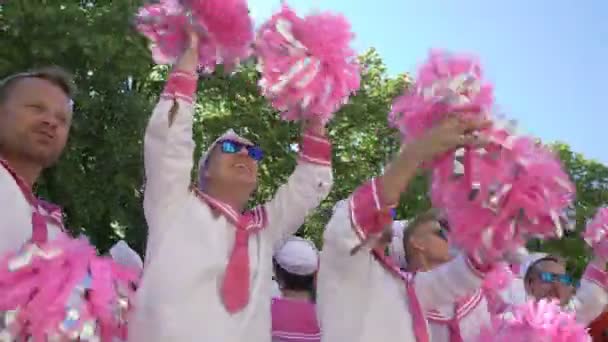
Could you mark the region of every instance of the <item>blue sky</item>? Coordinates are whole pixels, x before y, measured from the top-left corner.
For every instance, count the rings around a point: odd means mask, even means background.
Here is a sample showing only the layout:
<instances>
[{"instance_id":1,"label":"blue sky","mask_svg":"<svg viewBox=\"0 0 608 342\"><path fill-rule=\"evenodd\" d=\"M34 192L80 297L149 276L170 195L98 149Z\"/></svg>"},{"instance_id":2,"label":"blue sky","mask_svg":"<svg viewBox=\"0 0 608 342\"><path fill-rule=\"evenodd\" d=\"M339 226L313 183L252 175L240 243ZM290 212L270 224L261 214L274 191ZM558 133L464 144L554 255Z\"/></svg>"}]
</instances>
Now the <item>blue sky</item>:
<instances>
[{"instance_id":1,"label":"blue sky","mask_svg":"<svg viewBox=\"0 0 608 342\"><path fill-rule=\"evenodd\" d=\"M508 116L517 120L525 131L548 141L560 140L570 144L574 150L608 165L608 96L606 87L608 80L608 0L569 1L565 0L512 0L508 1L456 0L379 0L373 1L351 0L290 0L289 4L303 15L314 9L328 10L345 14L350 20L357 37L354 46L361 51L369 47L376 47L392 74L408 71L412 72L425 59L429 48L442 48L457 52L474 53L480 57L487 76L495 84L497 101ZM268 18L280 5L280 0L248 0L253 16L258 23Z\"/></svg>"}]
</instances>

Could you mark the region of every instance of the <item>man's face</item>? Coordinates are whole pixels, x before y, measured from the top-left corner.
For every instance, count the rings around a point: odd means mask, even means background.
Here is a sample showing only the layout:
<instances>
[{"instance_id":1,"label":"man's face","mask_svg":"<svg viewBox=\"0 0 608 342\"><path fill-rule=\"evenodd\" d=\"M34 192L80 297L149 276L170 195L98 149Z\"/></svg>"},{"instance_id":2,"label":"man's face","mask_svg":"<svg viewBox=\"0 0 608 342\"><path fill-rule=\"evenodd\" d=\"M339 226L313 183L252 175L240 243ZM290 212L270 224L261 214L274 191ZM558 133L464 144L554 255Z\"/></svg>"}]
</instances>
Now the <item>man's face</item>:
<instances>
[{"instance_id":1,"label":"man's face","mask_svg":"<svg viewBox=\"0 0 608 342\"><path fill-rule=\"evenodd\" d=\"M564 265L555 261L549 260L538 262L538 264L534 266L537 272L536 272L530 276L527 285L527 290L535 299L555 299L559 300L560 304L564 305L568 303L573 293L573 285L563 281L564 277L567 277L566 270Z\"/></svg>"},{"instance_id":2,"label":"man's face","mask_svg":"<svg viewBox=\"0 0 608 342\"><path fill-rule=\"evenodd\" d=\"M213 182L217 181L224 184L233 184L251 192L257 187L258 162L251 157L248 152L246 146L252 146L250 143L243 139L232 138L231 140L236 141L244 146L236 152L230 153L222 147L222 143L217 144L210 154L208 166L205 172L205 183Z\"/></svg>"},{"instance_id":3,"label":"man's face","mask_svg":"<svg viewBox=\"0 0 608 342\"><path fill-rule=\"evenodd\" d=\"M451 255L448 242L447 230L441 227L437 221L431 221L421 224L411 238L411 244L418 252L423 254L427 259L436 263L443 263L451 260Z\"/></svg>"},{"instance_id":4,"label":"man's face","mask_svg":"<svg viewBox=\"0 0 608 342\"><path fill-rule=\"evenodd\" d=\"M51 166L58 160L66 144L72 119L71 99L57 86L46 80L34 77L17 80L10 90L7 98L0 106L0 148L9 155L25 158L29 161L34 162L44 168Z\"/></svg>"}]
</instances>

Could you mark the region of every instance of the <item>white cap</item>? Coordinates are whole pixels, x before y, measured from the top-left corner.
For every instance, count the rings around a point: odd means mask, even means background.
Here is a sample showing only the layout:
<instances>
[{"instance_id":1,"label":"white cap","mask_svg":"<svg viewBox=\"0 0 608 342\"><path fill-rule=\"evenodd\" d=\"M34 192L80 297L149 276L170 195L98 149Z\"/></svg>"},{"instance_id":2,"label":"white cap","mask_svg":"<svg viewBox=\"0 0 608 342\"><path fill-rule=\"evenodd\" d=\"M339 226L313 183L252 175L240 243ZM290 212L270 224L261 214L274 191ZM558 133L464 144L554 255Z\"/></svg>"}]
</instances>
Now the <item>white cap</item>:
<instances>
[{"instance_id":1,"label":"white cap","mask_svg":"<svg viewBox=\"0 0 608 342\"><path fill-rule=\"evenodd\" d=\"M524 278L530 266L539 260L548 256L548 254L544 253L530 253L528 257L526 259L521 265L520 272L520 277Z\"/></svg>"},{"instance_id":2,"label":"white cap","mask_svg":"<svg viewBox=\"0 0 608 342\"><path fill-rule=\"evenodd\" d=\"M393 231L393 235L392 240L389 246L389 253L391 258L396 262L398 266L402 268L406 268L407 264L406 259L405 252L403 244L403 235L408 223L405 219L400 221L394 221L392 227Z\"/></svg>"},{"instance_id":3,"label":"white cap","mask_svg":"<svg viewBox=\"0 0 608 342\"><path fill-rule=\"evenodd\" d=\"M109 252L112 258L118 263L124 266L128 267L133 268L140 271L143 269L143 262L140 256L133 250L129 247L127 243L121 240L112 247Z\"/></svg>"},{"instance_id":4,"label":"white cap","mask_svg":"<svg viewBox=\"0 0 608 342\"><path fill-rule=\"evenodd\" d=\"M203 170L205 166L206 161L218 142L225 140L233 140L247 144L254 145L251 141L240 136L232 129L228 129L228 130L214 141L208 148L205 152L203 152L199 160L198 168L199 180L199 187L203 182Z\"/></svg>"},{"instance_id":5,"label":"white cap","mask_svg":"<svg viewBox=\"0 0 608 342\"><path fill-rule=\"evenodd\" d=\"M286 240L284 244L279 248L274 257L278 265L286 271L292 274L303 276L313 275L318 269L319 258L318 251L313 243L310 241L299 237L293 236Z\"/></svg>"}]
</instances>

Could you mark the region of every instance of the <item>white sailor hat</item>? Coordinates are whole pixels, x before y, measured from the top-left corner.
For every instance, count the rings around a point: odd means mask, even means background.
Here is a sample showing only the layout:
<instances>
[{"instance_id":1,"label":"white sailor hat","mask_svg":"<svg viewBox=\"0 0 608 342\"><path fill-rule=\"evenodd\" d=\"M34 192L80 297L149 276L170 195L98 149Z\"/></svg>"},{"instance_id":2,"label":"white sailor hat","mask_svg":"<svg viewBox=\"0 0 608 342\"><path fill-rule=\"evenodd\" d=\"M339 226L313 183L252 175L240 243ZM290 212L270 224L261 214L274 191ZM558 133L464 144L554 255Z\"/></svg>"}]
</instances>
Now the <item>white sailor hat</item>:
<instances>
[{"instance_id":1,"label":"white sailor hat","mask_svg":"<svg viewBox=\"0 0 608 342\"><path fill-rule=\"evenodd\" d=\"M140 256L133 250L129 247L127 243L121 240L112 247L109 252L110 256L119 264L128 267L141 271L143 268L143 262Z\"/></svg>"},{"instance_id":2,"label":"white sailor hat","mask_svg":"<svg viewBox=\"0 0 608 342\"><path fill-rule=\"evenodd\" d=\"M295 275L306 276L313 275L318 270L319 260L318 250L312 242L306 239L294 236L287 239L278 249L274 256L274 258L278 265L286 271Z\"/></svg>"}]
</instances>

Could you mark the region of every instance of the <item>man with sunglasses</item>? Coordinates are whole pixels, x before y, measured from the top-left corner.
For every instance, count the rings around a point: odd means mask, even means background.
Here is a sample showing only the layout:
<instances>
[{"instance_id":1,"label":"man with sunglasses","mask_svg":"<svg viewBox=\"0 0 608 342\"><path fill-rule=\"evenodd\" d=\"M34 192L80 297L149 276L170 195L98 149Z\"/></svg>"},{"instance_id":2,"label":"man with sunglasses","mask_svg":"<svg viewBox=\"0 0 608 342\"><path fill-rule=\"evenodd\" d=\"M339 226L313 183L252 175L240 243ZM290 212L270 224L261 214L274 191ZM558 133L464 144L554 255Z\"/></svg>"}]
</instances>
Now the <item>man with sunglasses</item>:
<instances>
[{"instance_id":1,"label":"man with sunglasses","mask_svg":"<svg viewBox=\"0 0 608 342\"><path fill-rule=\"evenodd\" d=\"M510 291L524 291L523 295L513 296L506 300L507 306L501 316L505 319L513 319L513 306L521 305L530 300L550 299L557 300L565 310L574 312L579 323L587 325L600 316L608 302L608 273L606 269L607 261L596 257L587 266L579 285L566 271L565 262L558 256L536 253L527 262L523 262L521 272L524 276L513 279L510 285Z\"/></svg>"},{"instance_id":2,"label":"man with sunglasses","mask_svg":"<svg viewBox=\"0 0 608 342\"><path fill-rule=\"evenodd\" d=\"M555 256L548 255L540 258L532 262L528 268L524 277L524 285L527 293L532 297L537 299L548 298L557 299L563 305L567 305L570 301L572 297L575 284L573 279L566 271L565 263L560 259Z\"/></svg>"},{"instance_id":3,"label":"man with sunglasses","mask_svg":"<svg viewBox=\"0 0 608 342\"><path fill-rule=\"evenodd\" d=\"M427 272L440 268L454 258L448 241L449 227L447 222L441 217L436 209L431 209L415 218L405 229L402 242L404 247L408 272L414 273ZM481 289L477 289L448 305L427 310L425 314L429 326L431 342L457 342L473 340L477 337L480 329L490 323L490 316L488 312L488 304Z\"/></svg>"},{"instance_id":4,"label":"man with sunglasses","mask_svg":"<svg viewBox=\"0 0 608 342\"><path fill-rule=\"evenodd\" d=\"M130 323L130 340L135 342L200 341L238 342L271 340L270 296L272 285L272 255L275 244L295 233L307 217L328 194L332 185L331 146L325 135L324 126L319 122L309 122L305 124L297 167L284 186L279 188L273 200L247 211L247 204L258 183L258 170L263 154L259 147L230 130L214 141L199 161L198 186L191 186L191 173L195 145L192 136L194 96L197 84L198 38L192 32L189 46L173 69L147 128L144 143L146 180L144 207L149 229L146 261L135 313Z\"/></svg>"},{"instance_id":5,"label":"man with sunglasses","mask_svg":"<svg viewBox=\"0 0 608 342\"><path fill-rule=\"evenodd\" d=\"M341 201L335 206L334 213L324 232L324 244L321 252L317 302L323 342L431 341L424 313L432 309L453 305L457 299L474 292L480 288L486 272L490 270L494 260L485 260L481 257L462 255L456 257L441 266L427 272L414 273L401 271L396 263L383 250L392 238L393 216L390 209L395 207L420 165L449 150L468 144L476 144L480 142L474 132L485 126L485 122L463 120L449 116L420 139L404 145L398 155L385 169L384 174L362 185L346 200ZM423 221L430 234L438 234L431 230L441 228L431 219ZM477 255L488 255L483 251L492 246L480 246Z\"/></svg>"}]
</instances>

